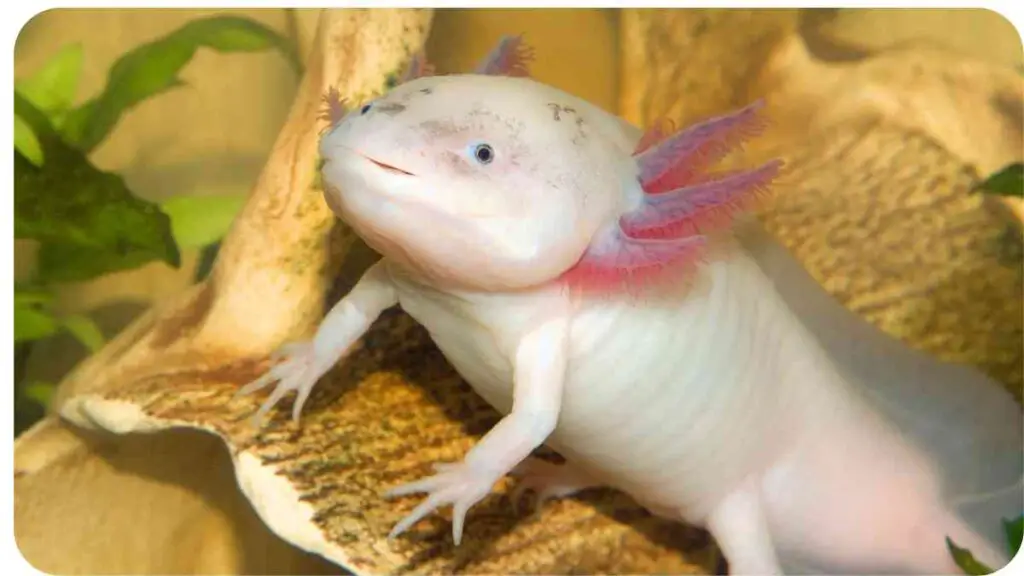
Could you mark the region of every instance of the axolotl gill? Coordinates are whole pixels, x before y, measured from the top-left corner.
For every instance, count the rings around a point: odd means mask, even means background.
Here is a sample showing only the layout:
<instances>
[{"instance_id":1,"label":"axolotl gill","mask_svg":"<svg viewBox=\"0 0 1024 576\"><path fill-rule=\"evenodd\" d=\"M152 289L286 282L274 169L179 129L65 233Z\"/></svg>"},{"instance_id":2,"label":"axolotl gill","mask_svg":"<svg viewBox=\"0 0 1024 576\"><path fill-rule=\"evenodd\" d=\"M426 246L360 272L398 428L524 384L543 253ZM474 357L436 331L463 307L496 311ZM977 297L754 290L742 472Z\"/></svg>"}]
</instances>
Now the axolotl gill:
<instances>
[{"instance_id":1,"label":"axolotl gill","mask_svg":"<svg viewBox=\"0 0 1024 576\"><path fill-rule=\"evenodd\" d=\"M1020 406L999 385L972 367L942 363L888 336L838 304L743 208L766 192L783 167L779 160L732 173L711 170L731 149L763 128L761 103L677 131L663 122L645 132L593 104L530 78L524 67L530 54L517 36L503 40L473 74L438 75L418 56L403 82L377 99L348 111L334 93L320 147L325 198L332 210L382 256L328 312L311 341L286 345L281 362L239 392L244 395L277 383L258 413L260 418L288 392L297 393L292 415L296 420L312 388L386 309L398 305L423 326L455 370L504 417L457 463L436 463L434 475L390 490L392 497L424 492L425 499L390 532L393 538L441 506L453 506L453 539L459 544L468 511L510 473L547 498L603 485L624 491L656 515L705 527L717 541L733 574L823 573L958 574L946 537L995 568L1009 562L999 521L1024 511L1024 441ZM545 443L566 458L565 465L546 464L530 455Z\"/></svg>"}]
</instances>

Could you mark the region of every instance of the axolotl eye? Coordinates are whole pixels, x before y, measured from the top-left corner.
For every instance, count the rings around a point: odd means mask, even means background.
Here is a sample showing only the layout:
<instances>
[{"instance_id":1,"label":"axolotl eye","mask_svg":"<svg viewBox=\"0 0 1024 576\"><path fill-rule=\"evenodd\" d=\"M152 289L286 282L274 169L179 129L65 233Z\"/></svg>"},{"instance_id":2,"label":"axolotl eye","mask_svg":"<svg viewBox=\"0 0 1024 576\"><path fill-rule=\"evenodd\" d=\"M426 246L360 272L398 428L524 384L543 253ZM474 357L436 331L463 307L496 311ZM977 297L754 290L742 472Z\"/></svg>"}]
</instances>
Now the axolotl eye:
<instances>
[{"instance_id":1,"label":"axolotl eye","mask_svg":"<svg viewBox=\"0 0 1024 576\"><path fill-rule=\"evenodd\" d=\"M476 143L469 146L469 154L480 164L486 165L492 162L495 156L493 148L489 144L483 143Z\"/></svg>"}]
</instances>

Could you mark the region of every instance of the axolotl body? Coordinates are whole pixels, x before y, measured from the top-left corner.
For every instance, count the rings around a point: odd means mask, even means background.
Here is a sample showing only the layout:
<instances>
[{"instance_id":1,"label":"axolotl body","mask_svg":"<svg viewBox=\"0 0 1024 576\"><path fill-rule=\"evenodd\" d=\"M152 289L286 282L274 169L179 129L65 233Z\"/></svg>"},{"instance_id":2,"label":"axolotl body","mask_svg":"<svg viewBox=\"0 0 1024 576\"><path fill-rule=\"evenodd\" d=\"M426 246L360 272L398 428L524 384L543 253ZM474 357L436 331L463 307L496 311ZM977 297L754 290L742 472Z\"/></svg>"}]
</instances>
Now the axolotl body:
<instances>
[{"instance_id":1,"label":"axolotl body","mask_svg":"<svg viewBox=\"0 0 1024 576\"><path fill-rule=\"evenodd\" d=\"M393 529L394 537L440 506L453 505L453 533L458 544L467 512L506 474L517 473L547 495L564 495L592 486L617 487L657 514L708 528L735 574L796 572L839 573L956 573L946 537L997 568L1007 562L998 521L1021 513L1024 464L1020 407L997 384L973 368L941 363L887 336L835 302L754 220L742 218L743 200L764 191L781 168L777 161L742 172L714 173L708 168L759 125L757 105L675 132L656 129L645 132L577 97L508 70L508 54L497 53L477 74L414 77L361 108L339 114L320 142L325 197L332 210L383 256L327 314L311 342L290 345L283 361L241 392L248 393L280 381L259 414L295 390L295 418L315 383L388 307L399 305L425 328L454 369L504 416L459 463L437 464L435 475L391 491L392 496L426 492L425 500ZM566 458L565 466L546 465L530 457L544 443Z\"/></svg>"}]
</instances>

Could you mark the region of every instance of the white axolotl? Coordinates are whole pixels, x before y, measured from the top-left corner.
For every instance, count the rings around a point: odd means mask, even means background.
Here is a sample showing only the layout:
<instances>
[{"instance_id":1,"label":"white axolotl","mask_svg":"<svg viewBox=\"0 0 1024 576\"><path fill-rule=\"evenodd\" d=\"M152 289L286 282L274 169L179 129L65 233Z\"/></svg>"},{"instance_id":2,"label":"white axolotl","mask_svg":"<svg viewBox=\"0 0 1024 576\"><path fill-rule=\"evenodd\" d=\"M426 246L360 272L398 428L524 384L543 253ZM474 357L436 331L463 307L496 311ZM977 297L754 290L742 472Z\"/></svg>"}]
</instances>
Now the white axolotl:
<instances>
[{"instance_id":1,"label":"white axolotl","mask_svg":"<svg viewBox=\"0 0 1024 576\"><path fill-rule=\"evenodd\" d=\"M453 505L453 540L460 541L466 514L506 474L519 472L545 496L563 496L591 486L610 486L628 493L655 514L708 528L723 551L732 573L958 573L946 537L995 568L1008 562L1000 521L1024 510L1021 407L998 384L972 368L941 363L889 337L837 304L756 222L733 217L779 173L780 162L720 175L707 169L759 126L758 104L671 134L659 127L645 133L581 99L526 76L524 49L515 37L502 42L475 74L433 76L419 59L411 77L385 95L350 112L332 103L333 124L320 141L325 196L332 210L383 256L326 316L312 341L288 346L283 360L240 394L279 382L258 416L295 390L294 419L317 381L386 309L397 304L424 326L450 363L503 417L459 463L438 464L434 476L391 490L390 495L429 494L390 534L394 537L440 506ZM564 466L539 463L530 453L545 443L567 458Z\"/></svg>"}]
</instances>

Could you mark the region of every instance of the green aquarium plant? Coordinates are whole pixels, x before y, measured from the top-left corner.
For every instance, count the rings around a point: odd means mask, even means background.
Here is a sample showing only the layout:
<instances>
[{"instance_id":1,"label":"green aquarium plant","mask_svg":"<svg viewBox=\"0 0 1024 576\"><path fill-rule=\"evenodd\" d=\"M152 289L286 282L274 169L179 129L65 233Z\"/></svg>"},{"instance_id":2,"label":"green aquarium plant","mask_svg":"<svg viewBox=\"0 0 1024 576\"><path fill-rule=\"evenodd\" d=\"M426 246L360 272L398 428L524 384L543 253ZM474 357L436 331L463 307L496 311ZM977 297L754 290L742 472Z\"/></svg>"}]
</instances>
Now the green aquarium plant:
<instances>
[{"instance_id":1,"label":"green aquarium plant","mask_svg":"<svg viewBox=\"0 0 1024 576\"><path fill-rule=\"evenodd\" d=\"M976 189L979 191L996 195L1020 198L1024 198L1024 163L1019 162L1008 165L979 183Z\"/></svg>"},{"instance_id":2,"label":"green aquarium plant","mask_svg":"<svg viewBox=\"0 0 1024 576\"><path fill-rule=\"evenodd\" d=\"M94 97L76 106L75 99L84 56L81 45L67 45L34 73L15 82L14 148L15 238L34 241L38 245L36 265L31 277L14 286L16 434L40 418L55 386L51 383L25 381L24 366L34 343L62 332L71 334L92 353L104 345L105 337L89 315L60 315L53 310L53 288L60 283L84 281L156 261L179 268L181 249L202 249L197 281L208 272L219 241L244 203L245 196L177 196L159 204L137 197L118 174L102 170L93 164L88 155L107 138L125 112L144 101L185 84L178 75L200 48L226 53L278 50L301 75L301 61L293 42L253 20L232 16L219 15L190 21L173 32L123 54L110 68L104 89Z\"/></svg>"}]
</instances>

